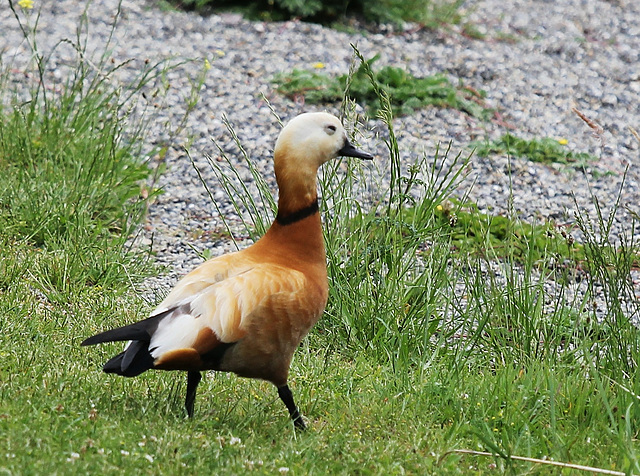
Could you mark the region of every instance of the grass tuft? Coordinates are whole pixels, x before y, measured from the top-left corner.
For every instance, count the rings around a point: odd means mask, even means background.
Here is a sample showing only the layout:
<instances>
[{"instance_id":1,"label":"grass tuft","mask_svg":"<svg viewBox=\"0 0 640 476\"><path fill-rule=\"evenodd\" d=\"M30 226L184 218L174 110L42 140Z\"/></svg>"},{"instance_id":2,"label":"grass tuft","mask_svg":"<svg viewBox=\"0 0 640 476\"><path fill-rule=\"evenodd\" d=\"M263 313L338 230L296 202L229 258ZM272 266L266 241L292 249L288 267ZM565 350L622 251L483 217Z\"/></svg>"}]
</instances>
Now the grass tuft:
<instances>
[{"instance_id":1,"label":"grass tuft","mask_svg":"<svg viewBox=\"0 0 640 476\"><path fill-rule=\"evenodd\" d=\"M484 105L484 94L461 86L454 86L443 73L426 77L416 77L401 68L386 66L373 73L374 82L371 80L365 69L373 70L372 65L380 57L376 56L361 62L359 67L352 75L344 75L334 78L322 73L300 70L278 74L273 80L279 92L290 98L303 97L309 103L339 102L343 99L345 89L348 89L348 97L368 107L371 115L375 116L382 106L379 97L379 90L384 90L391 102L391 108L394 115L403 115L410 114L418 109L430 106L458 109L474 117L485 120L490 118L493 112Z\"/></svg>"},{"instance_id":2,"label":"grass tuft","mask_svg":"<svg viewBox=\"0 0 640 476\"><path fill-rule=\"evenodd\" d=\"M585 257L584 246L572 237L569 230L562 229L552 222L532 224L502 216L497 216L481 213L474 204L464 204L456 200L451 200L436 208L435 215L437 221L450 237L451 243L458 254L482 256L488 259L502 259L506 257L513 258L520 266L526 261L543 262L555 257L554 261L567 260L584 266Z\"/></svg>"},{"instance_id":3,"label":"grass tuft","mask_svg":"<svg viewBox=\"0 0 640 476\"><path fill-rule=\"evenodd\" d=\"M5 97L0 108L0 166L3 176L0 186L0 234L11 249L20 250L17 260L28 254L30 277L34 284L51 299L65 300L69 293L78 292L87 286L114 288L130 285L149 272L145 255L133 249L130 238L144 214L149 193L143 184L152 171L142 158L143 125L136 123L129 104L132 91L112 86L112 77L121 65L110 65L104 56L96 62L87 60L80 41L73 46L79 54L77 64L60 84L46 74L48 57L38 52L36 39L29 36L35 59L33 81L11 96L10 89L4 88ZM136 87L141 88L150 71L144 70ZM26 35L31 33L28 27L21 24ZM127 121L133 122L128 129L123 128Z\"/></svg>"},{"instance_id":4,"label":"grass tuft","mask_svg":"<svg viewBox=\"0 0 640 476\"><path fill-rule=\"evenodd\" d=\"M474 143L476 154L482 157L486 157L494 154L508 154L514 157L519 157L526 158L532 161L546 164L553 163L558 163L578 168L583 167L589 162L597 160L597 158L591 154L580 152L572 152L566 148L566 141L558 140L550 138L544 138L528 140L519 138L509 133L503 135L500 139L493 141Z\"/></svg>"}]
</instances>

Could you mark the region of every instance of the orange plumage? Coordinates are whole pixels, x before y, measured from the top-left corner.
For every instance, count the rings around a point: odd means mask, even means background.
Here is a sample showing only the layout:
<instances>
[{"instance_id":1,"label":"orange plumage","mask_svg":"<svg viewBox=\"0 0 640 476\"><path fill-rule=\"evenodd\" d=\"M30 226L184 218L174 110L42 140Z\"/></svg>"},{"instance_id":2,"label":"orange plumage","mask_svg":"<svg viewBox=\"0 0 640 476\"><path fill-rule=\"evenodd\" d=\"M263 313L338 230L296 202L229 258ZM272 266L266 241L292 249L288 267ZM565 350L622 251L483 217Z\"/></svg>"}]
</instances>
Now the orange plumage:
<instances>
[{"instance_id":1,"label":"orange plumage","mask_svg":"<svg viewBox=\"0 0 640 476\"><path fill-rule=\"evenodd\" d=\"M196 390L203 370L229 371L244 377L263 379L274 383L297 428L305 427L287 384L290 362L297 346L321 316L327 303L328 288L325 252L317 203L316 181L318 166L340 155L369 159L373 157L352 147L340 122L335 116L324 113L307 113L294 118L279 134L274 153L274 165L279 188L278 215L267 233L253 245L243 250L211 259L184 276L148 318L133 324L101 333L85 340L82 346L112 341L129 341L125 350L107 362L103 371L126 376L135 376L149 369L188 371L186 406L188 414L192 416Z\"/></svg>"}]
</instances>

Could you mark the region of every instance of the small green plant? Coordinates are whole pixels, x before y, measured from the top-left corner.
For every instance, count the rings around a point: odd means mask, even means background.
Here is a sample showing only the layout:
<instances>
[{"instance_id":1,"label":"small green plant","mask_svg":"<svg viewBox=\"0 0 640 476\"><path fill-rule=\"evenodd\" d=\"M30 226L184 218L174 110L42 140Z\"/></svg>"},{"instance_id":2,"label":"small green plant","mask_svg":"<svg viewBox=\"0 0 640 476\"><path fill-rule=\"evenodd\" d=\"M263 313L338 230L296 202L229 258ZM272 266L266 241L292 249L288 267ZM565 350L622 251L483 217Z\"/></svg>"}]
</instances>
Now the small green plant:
<instances>
[{"instance_id":1,"label":"small green plant","mask_svg":"<svg viewBox=\"0 0 640 476\"><path fill-rule=\"evenodd\" d=\"M348 97L369 107L371 115L376 115L381 105L376 87L385 91L391 102L393 114L409 114L417 109L430 106L453 108L463 111L472 116L485 120L490 118L492 111L484 106L483 94L463 87L453 85L444 74L418 78L398 67L386 66L373 73L375 84L371 81L364 68L372 69L372 65L380 57L376 56L361 63L353 75L341 75L337 79L321 73L301 70L279 74L273 80L279 92L291 98L302 96L310 103L335 102L342 100L346 89Z\"/></svg>"},{"instance_id":2,"label":"small green plant","mask_svg":"<svg viewBox=\"0 0 640 476\"><path fill-rule=\"evenodd\" d=\"M312 71L294 69L291 73L278 73L272 81L277 85L277 91L290 98L303 97L308 103L335 102L341 100L344 94L344 86L340 79L346 77L333 78L329 75Z\"/></svg>"},{"instance_id":3,"label":"small green plant","mask_svg":"<svg viewBox=\"0 0 640 476\"><path fill-rule=\"evenodd\" d=\"M262 20L273 20L277 21L295 18L328 24L328 23L344 21L345 17L357 17L373 23L386 23L399 24L407 21L416 22L430 28L439 28L443 25L454 24L461 22L460 8L463 2L459 0L379 0L375 2L368 2L364 0L330 0L326 1L314 0L307 1L293 0L184 0L177 2L179 6L199 10L213 9L218 10L231 9L242 12L250 18L258 18Z\"/></svg>"},{"instance_id":4,"label":"small green plant","mask_svg":"<svg viewBox=\"0 0 640 476\"><path fill-rule=\"evenodd\" d=\"M532 161L548 164L551 163L558 163L572 166L573 167L582 167L588 162L598 160L593 155L586 153L580 153L569 151L561 141L550 138L544 138L528 140L522 139L509 133L503 135L500 139L494 141L478 142L472 144L476 149L476 153L482 157L486 157L492 154L507 154L517 157L525 157Z\"/></svg>"},{"instance_id":5,"label":"small green plant","mask_svg":"<svg viewBox=\"0 0 640 476\"><path fill-rule=\"evenodd\" d=\"M433 29L441 28L445 25L457 24L461 22L462 18L460 11L463 2L459 0L384 0L373 2L369 2L362 0L359 2L353 2L362 4L363 15L370 21L378 23L399 23L403 21L409 21L418 23Z\"/></svg>"},{"instance_id":6,"label":"small green plant","mask_svg":"<svg viewBox=\"0 0 640 476\"><path fill-rule=\"evenodd\" d=\"M491 259L501 259L507 256L522 264L527 258L537 262L546 261L551 255L558 260L569 260L574 264L582 262L585 257L583 245L577 242L563 229L559 229L551 222L535 225L503 216L481 213L474 204L463 204L454 200L438 206L435 211L437 221L450 237L451 244L461 255L481 255Z\"/></svg>"},{"instance_id":7,"label":"small green plant","mask_svg":"<svg viewBox=\"0 0 640 476\"><path fill-rule=\"evenodd\" d=\"M606 312L602 322L609 330L604 334L606 338L595 347L593 353L594 362L603 373L618 382L632 375L640 375L640 367L636 356L640 353L640 339L628 326L634 325L640 315L640 305L637 297L632 271L638 268L640 253L640 246L635 237L638 224L638 216L633 214L630 228L615 241L612 237L612 227L619 213L623 188L622 184L615 201L606 213L597 197L591 195L596 214L595 218L591 217L585 212L576 212L576 224L584 236L584 248L591 278L588 283L590 294L596 294L601 286L606 304ZM623 185L627 175L625 170Z\"/></svg>"}]
</instances>

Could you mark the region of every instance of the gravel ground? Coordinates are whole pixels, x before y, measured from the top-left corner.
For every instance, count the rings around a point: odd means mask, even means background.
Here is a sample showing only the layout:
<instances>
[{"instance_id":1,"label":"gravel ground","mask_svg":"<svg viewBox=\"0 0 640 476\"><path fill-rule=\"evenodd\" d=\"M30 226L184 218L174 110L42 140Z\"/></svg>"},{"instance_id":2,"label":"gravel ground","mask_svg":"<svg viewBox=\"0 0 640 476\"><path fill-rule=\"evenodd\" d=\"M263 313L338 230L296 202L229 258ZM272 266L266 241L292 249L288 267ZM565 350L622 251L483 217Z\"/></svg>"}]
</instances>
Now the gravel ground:
<instances>
[{"instance_id":1,"label":"gravel ground","mask_svg":"<svg viewBox=\"0 0 640 476\"><path fill-rule=\"evenodd\" d=\"M429 108L394 121L404 163L424 153L433 154L438 142L452 142L452 151L467 150L471 141L498 137L509 131L525 138L544 137L567 139L570 150L592 153L600 159L585 172L502 157L473 158L470 180L475 182L469 198L493 213L507 213L511 189L515 211L526 220L556 219L560 224L573 222L574 195L579 207L593 213L590 188L604 206L613 204L628 165L629 169L622 196L622 205L637 213L639 201L638 153L640 144L628 127L640 131L640 3L636 0L467 0L464 5L468 20L487 37L480 40L467 37L460 31L432 32L410 27L399 33L383 27L377 32L347 33L301 22L269 23L249 22L234 14L201 17L192 13L164 11L154 3L124 2L111 48L115 61L133 60L120 72L122 80L131 79L146 61L195 59L167 72L168 89L157 98L149 140L157 145L166 141L185 113L185 99L207 58L210 64L199 102L165 158L168 168L158 181L164 192L151 206L146 231L160 262L168 265L168 274L158 281L159 293L201 260L194 249L211 248L214 256L234 247L217 237L222 224L181 145L189 142L190 153L213 184L205 156L220 156L213 137L233 160L241 160L222 119L228 116L249 155L271 177L271 151L280 127L261 96L266 96L283 120L319 107L295 103L277 94L270 80L276 73L323 63L325 72L338 75L347 71L353 56L350 43L356 43L365 57L381 55L376 65L401 66L417 76L446 72L452 79L486 93L486 103L499 111L500 120L484 123L456 110ZM32 25L39 10L38 45L46 53L61 39L74 39L77 23L86 3L75 0L36 1L29 20ZM0 49L4 63L12 68L17 83L30 52L13 14L0 15ZM117 0L98 0L88 5L88 51L102 52L118 7ZM370 121L360 146L377 154L378 163L384 164L386 156L378 122ZM49 63L52 75L62 78L75 53L65 42L57 47ZM599 136L571 110L574 106L603 128ZM628 214L622 212L614 233L628 233ZM232 212L221 193L215 193L225 215ZM336 113L334 104L326 108Z\"/></svg>"}]
</instances>

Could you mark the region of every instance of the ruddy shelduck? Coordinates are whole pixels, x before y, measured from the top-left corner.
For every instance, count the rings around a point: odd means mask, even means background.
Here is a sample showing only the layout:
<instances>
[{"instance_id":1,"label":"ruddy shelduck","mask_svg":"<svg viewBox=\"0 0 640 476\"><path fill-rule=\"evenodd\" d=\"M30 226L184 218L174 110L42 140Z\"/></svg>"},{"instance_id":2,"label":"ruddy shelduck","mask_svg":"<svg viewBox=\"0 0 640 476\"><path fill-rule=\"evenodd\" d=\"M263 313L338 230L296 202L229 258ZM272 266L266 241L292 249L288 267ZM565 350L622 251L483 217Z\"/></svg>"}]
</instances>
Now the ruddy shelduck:
<instances>
[{"instance_id":1,"label":"ruddy shelduck","mask_svg":"<svg viewBox=\"0 0 640 476\"><path fill-rule=\"evenodd\" d=\"M92 345L104 342L129 341L123 352L110 359L103 367L104 372L133 377L151 369L187 371L186 412L192 418L197 386L201 379L201 371L211 370L235 373L239 376L266 380L274 384L296 427L304 430L305 424L287 384L290 364L294 351L321 316L327 303L328 285L326 261L317 196L317 170L323 163L340 156L373 159L371 155L353 147L339 119L327 113L305 113L294 118L282 130L276 142L274 153L274 166L279 192L277 216L266 234L250 247L206 261L182 278L147 319L98 334L85 340L81 345Z\"/></svg>"}]
</instances>

